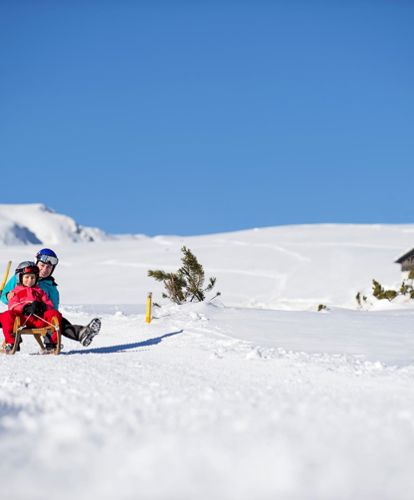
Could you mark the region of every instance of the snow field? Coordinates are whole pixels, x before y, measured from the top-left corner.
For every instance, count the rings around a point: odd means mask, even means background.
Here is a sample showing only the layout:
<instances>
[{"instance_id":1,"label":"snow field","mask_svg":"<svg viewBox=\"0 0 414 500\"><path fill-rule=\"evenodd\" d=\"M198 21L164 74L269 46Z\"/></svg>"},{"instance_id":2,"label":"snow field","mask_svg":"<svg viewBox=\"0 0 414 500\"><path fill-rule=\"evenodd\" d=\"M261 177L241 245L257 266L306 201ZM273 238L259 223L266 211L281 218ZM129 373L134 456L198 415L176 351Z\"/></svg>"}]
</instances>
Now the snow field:
<instances>
[{"instance_id":1,"label":"snow field","mask_svg":"<svg viewBox=\"0 0 414 500\"><path fill-rule=\"evenodd\" d=\"M402 356L392 365L376 361L374 352L358 353L357 335L350 335L350 354L315 352L303 333L302 353L280 347L278 337L297 331L295 321L288 328L282 311L251 311L236 318L237 310L200 304L179 308L172 306L158 312L159 318L150 325L144 323L143 314L115 312L109 307L99 306L104 328L89 349L79 349L77 344L65 339L65 351L60 357L30 355L37 350L33 339L25 339L23 352L13 357L2 357L0 367L0 450L4 460L0 474L12 499L63 498L136 498L309 499L354 498L409 499L414 486L411 472L414 455L414 366ZM359 315L367 330L374 331L389 313L358 313L350 311L334 311L316 316L322 326L329 317L332 331L355 323L355 315ZM269 339L266 347L255 341L255 331L249 329L248 320L256 324L264 312L273 316L260 325ZM63 312L74 322L84 323L90 317L79 307L68 308ZM290 312L303 325L307 325L301 313ZM404 318L393 323L405 328Z\"/></svg>"},{"instance_id":2,"label":"snow field","mask_svg":"<svg viewBox=\"0 0 414 500\"><path fill-rule=\"evenodd\" d=\"M358 291L369 295L373 277L388 287L398 286L402 279L400 267L393 262L413 246L414 225L328 225L275 227L213 235L186 237L171 236L145 237L112 237L104 242L68 244L73 235L67 228L56 230L59 243L51 243L55 238L47 240L58 254L60 261L56 274L63 304L143 304L148 291L154 292L155 300L159 301L163 286L147 276L148 269L177 270L181 263L181 246L185 245L193 251L205 268L206 276L217 276L216 290L220 291L226 306L286 310L306 310L315 311L320 303L335 307L358 308L354 297ZM0 247L0 262L4 267L9 259L13 259L13 268L21 261L31 259L44 244ZM42 212L42 219L37 220L38 214L33 215L35 225L45 225L44 216L53 214ZM46 226L54 227L54 218ZM59 236L62 229L64 237Z\"/></svg>"},{"instance_id":3,"label":"snow field","mask_svg":"<svg viewBox=\"0 0 414 500\"><path fill-rule=\"evenodd\" d=\"M329 500L411 500L414 487L411 466L414 460L414 310L410 302L373 302L369 312L356 310L355 292L369 292L372 277L386 286L397 286L402 277L394 260L413 246L414 226L346 225L290 226L184 238L176 236L109 236L86 232L102 242L68 244L78 238L77 225L37 204L26 218L25 207L4 208L5 220L0 223L0 242L33 242L42 235L57 243L0 247L0 263L32 259L41 246L53 246L61 259L56 272L64 315L74 323L85 324L94 316L102 316L102 332L86 350L65 338L63 352L59 357L33 355L38 347L33 339L25 338L21 354L0 357L0 479L7 488L7 499L118 499ZM168 306L153 310L157 318L149 326L144 323L144 305L147 292L152 290L155 301L160 302L162 286L147 277L148 269L176 270L180 264L182 244L190 248L204 266L207 277L216 276L221 297L210 305ZM328 312L316 313L319 302L329 306Z\"/></svg>"}]
</instances>

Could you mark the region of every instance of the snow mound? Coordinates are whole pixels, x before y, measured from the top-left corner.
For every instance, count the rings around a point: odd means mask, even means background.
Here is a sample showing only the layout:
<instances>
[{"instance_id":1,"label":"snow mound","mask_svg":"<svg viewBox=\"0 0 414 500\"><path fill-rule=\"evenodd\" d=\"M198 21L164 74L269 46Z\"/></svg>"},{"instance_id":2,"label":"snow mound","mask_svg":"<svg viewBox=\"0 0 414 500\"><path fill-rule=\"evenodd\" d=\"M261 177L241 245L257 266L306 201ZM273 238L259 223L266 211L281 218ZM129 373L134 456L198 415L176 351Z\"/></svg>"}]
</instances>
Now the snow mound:
<instances>
[{"instance_id":1,"label":"snow mound","mask_svg":"<svg viewBox=\"0 0 414 500\"><path fill-rule=\"evenodd\" d=\"M42 204L0 204L0 246L6 246L13 245L46 244L51 245L75 242L83 242L104 241L112 238L100 229L81 226L74 220L68 216L59 214Z\"/></svg>"}]
</instances>

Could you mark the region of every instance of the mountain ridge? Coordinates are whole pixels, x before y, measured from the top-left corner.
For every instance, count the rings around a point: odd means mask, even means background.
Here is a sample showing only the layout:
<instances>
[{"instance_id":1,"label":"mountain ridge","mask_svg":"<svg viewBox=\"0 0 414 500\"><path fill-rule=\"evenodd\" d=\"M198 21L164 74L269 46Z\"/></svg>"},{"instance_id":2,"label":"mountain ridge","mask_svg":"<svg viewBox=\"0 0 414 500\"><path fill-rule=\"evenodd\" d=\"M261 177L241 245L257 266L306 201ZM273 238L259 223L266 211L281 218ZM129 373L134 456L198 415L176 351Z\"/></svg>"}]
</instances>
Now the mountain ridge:
<instances>
[{"instance_id":1,"label":"mountain ridge","mask_svg":"<svg viewBox=\"0 0 414 500\"><path fill-rule=\"evenodd\" d=\"M82 226L69 216L59 213L41 203L34 203L32 204L0 204L0 245L3 246L37 244L47 244L51 245L68 243L73 242L90 242L110 240L114 237L97 228Z\"/></svg>"}]
</instances>

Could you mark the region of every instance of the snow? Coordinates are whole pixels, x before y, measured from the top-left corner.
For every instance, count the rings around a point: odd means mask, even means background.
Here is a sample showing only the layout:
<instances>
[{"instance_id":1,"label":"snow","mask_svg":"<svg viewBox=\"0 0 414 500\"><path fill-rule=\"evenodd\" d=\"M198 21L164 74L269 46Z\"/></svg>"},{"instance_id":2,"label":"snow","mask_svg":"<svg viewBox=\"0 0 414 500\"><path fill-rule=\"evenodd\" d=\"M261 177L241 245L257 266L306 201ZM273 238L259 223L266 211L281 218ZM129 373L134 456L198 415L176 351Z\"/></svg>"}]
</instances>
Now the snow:
<instances>
[{"instance_id":1,"label":"snow","mask_svg":"<svg viewBox=\"0 0 414 500\"><path fill-rule=\"evenodd\" d=\"M53 245L63 243L87 241L100 241L109 239L109 236L99 229L86 227L80 225L70 217L55 212L51 209L42 204L0 204L0 245L38 244L47 243Z\"/></svg>"},{"instance_id":2,"label":"snow","mask_svg":"<svg viewBox=\"0 0 414 500\"><path fill-rule=\"evenodd\" d=\"M82 325L98 314L103 320L102 332L87 349L65 338L61 356L36 356L36 342L25 336L21 354L0 357L0 477L10 499L70 498L221 499L411 499L414 486L412 467L414 456L414 308L410 303L374 304L373 311L359 311L353 298L357 290L368 290L373 276L389 287L401 281L399 267L393 262L413 245L414 226L386 226L321 225L280 227L187 238L167 236L153 238L132 236L94 243L62 243L54 246L61 260L55 274L61 290L64 317ZM209 303L175 306L160 300L161 286L145 276L148 268L178 269L181 245L189 246L204 265L207 276L215 275L222 296ZM35 255L40 245L0 246L0 262L25 260ZM149 325L144 322L146 292L151 291L163 307L154 309L155 319ZM328 304L328 312L316 312L318 303Z\"/></svg>"}]
</instances>

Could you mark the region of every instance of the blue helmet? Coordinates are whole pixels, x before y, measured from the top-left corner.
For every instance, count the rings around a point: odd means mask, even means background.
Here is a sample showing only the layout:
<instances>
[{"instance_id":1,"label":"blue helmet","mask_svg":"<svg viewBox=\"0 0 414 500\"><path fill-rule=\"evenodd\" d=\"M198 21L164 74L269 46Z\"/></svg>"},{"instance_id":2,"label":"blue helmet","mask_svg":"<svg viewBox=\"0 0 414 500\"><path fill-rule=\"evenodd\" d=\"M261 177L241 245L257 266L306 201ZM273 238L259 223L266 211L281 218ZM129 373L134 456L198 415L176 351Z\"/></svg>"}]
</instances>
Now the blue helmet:
<instances>
[{"instance_id":1,"label":"blue helmet","mask_svg":"<svg viewBox=\"0 0 414 500\"><path fill-rule=\"evenodd\" d=\"M41 262L49 264L53 266L53 268L52 273L57 264L58 264L59 260L56 254L53 250L46 248L44 248L39 251L36 255L36 263Z\"/></svg>"}]
</instances>

